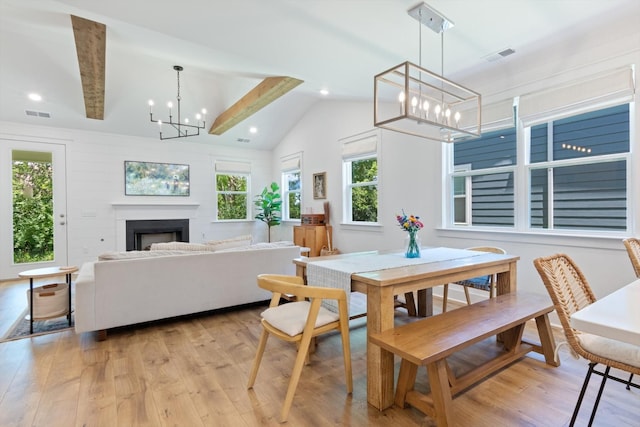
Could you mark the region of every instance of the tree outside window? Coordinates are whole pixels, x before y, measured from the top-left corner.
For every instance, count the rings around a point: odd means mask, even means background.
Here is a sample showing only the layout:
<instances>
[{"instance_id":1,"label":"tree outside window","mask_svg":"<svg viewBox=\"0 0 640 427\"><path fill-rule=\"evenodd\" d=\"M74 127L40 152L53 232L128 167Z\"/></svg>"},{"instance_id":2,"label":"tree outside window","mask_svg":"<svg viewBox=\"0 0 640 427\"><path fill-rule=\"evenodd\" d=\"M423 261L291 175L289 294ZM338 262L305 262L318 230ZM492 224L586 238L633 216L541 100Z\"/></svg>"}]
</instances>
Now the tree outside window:
<instances>
[{"instance_id":1,"label":"tree outside window","mask_svg":"<svg viewBox=\"0 0 640 427\"><path fill-rule=\"evenodd\" d=\"M378 164L376 156L367 158L356 159L345 161L346 174L347 178L346 187L347 185L347 204L350 208L348 213L350 217L348 220L352 222L369 222L374 223L378 221Z\"/></svg>"},{"instance_id":2,"label":"tree outside window","mask_svg":"<svg viewBox=\"0 0 640 427\"><path fill-rule=\"evenodd\" d=\"M248 191L248 175L240 174L230 174L217 173L216 178L217 210L217 220L243 220L248 219L248 214L249 210L248 205L249 196Z\"/></svg>"}]
</instances>

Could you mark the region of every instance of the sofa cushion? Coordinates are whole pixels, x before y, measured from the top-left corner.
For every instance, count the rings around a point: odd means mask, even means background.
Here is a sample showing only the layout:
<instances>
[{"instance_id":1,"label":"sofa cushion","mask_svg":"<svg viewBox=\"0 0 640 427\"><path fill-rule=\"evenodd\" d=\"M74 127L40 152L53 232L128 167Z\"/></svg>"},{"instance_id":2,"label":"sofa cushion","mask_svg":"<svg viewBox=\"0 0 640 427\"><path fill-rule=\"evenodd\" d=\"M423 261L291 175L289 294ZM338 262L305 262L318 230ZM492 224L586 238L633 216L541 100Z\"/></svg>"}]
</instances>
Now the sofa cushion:
<instances>
[{"instance_id":1,"label":"sofa cushion","mask_svg":"<svg viewBox=\"0 0 640 427\"><path fill-rule=\"evenodd\" d=\"M236 247L225 249L220 250L216 250L216 252L232 252L252 250L270 249L277 248L293 246L293 242L289 241L280 241L278 242L273 242L269 243L265 242L260 242L252 244L248 246Z\"/></svg>"},{"instance_id":2,"label":"sofa cushion","mask_svg":"<svg viewBox=\"0 0 640 427\"><path fill-rule=\"evenodd\" d=\"M153 243L151 246L150 251L165 251L169 250L174 251L203 251L212 252L216 250L209 245L203 244L183 242L163 242L161 243Z\"/></svg>"},{"instance_id":3,"label":"sofa cushion","mask_svg":"<svg viewBox=\"0 0 640 427\"><path fill-rule=\"evenodd\" d=\"M123 252L116 251L106 252L98 256L98 260L101 261L115 260L130 259L145 258L163 256L184 254L192 252L190 251L166 250L157 250L153 251L121 251Z\"/></svg>"},{"instance_id":4,"label":"sofa cushion","mask_svg":"<svg viewBox=\"0 0 640 427\"><path fill-rule=\"evenodd\" d=\"M243 247L247 247L251 244L252 236L250 235L237 236L239 237L220 240L214 240L206 242L206 245L211 247L215 251L226 249Z\"/></svg>"}]
</instances>

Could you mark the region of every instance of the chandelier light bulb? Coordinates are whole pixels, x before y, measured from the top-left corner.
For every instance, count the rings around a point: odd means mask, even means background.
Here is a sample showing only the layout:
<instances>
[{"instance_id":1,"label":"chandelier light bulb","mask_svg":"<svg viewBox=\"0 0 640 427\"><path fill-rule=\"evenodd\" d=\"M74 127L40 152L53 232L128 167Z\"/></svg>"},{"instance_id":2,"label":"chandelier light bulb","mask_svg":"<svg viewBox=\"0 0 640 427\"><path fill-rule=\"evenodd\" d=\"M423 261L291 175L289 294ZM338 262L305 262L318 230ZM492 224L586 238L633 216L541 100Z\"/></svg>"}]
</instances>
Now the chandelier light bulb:
<instances>
[{"instance_id":1,"label":"chandelier light bulb","mask_svg":"<svg viewBox=\"0 0 640 427\"><path fill-rule=\"evenodd\" d=\"M162 120L158 120L157 122L160 128L162 125Z\"/></svg>"},{"instance_id":2,"label":"chandelier light bulb","mask_svg":"<svg viewBox=\"0 0 640 427\"><path fill-rule=\"evenodd\" d=\"M189 123L189 119L187 118L186 117L184 121L187 125Z\"/></svg>"},{"instance_id":3,"label":"chandelier light bulb","mask_svg":"<svg viewBox=\"0 0 640 427\"><path fill-rule=\"evenodd\" d=\"M454 116L454 118L457 126L458 122L459 123L461 116L460 112L456 112Z\"/></svg>"},{"instance_id":4,"label":"chandelier light bulb","mask_svg":"<svg viewBox=\"0 0 640 427\"><path fill-rule=\"evenodd\" d=\"M418 101L417 97L414 96L411 101L412 109L412 110L415 115L416 106L418 105Z\"/></svg>"},{"instance_id":5,"label":"chandelier light bulb","mask_svg":"<svg viewBox=\"0 0 640 427\"><path fill-rule=\"evenodd\" d=\"M200 113L197 113L196 115L196 119L199 121L201 118L202 117Z\"/></svg>"},{"instance_id":6,"label":"chandelier light bulb","mask_svg":"<svg viewBox=\"0 0 640 427\"><path fill-rule=\"evenodd\" d=\"M439 118L439 116L441 111L441 107L438 103L435 108L436 120L440 119Z\"/></svg>"},{"instance_id":7,"label":"chandelier light bulb","mask_svg":"<svg viewBox=\"0 0 640 427\"><path fill-rule=\"evenodd\" d=\"M170 110L173 106L173 103L170 101L168 103L167 101L167 106Z\"/></svg>"},{"instance_id":8,"label":"chandelier light bulb","mask_svg":"<svg viewBox=\"0 0 640 427\"><path fill-rule=\"evenodd\" d=\"M204 107L201 111L203 116L207 114L207 111Z\"/></svg>"}]
</instances>

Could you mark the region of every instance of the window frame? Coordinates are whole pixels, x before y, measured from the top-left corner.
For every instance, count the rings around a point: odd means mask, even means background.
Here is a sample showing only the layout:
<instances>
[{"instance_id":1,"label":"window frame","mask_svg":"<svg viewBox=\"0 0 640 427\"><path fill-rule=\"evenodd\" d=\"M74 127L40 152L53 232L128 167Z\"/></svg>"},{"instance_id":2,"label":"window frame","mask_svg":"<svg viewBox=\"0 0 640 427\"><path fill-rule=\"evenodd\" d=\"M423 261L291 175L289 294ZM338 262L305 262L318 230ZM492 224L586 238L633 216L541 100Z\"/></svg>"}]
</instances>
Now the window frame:
<instances>
[{"instance_id":1,"label":"window frame","mask_svg":"<svg viewBox=\"0 0 640 427\"><path fill-rule=\"evenodd\" d=\"M283 166L281 169L281 187L283 204L282 202L282 221L293 222L300 223L302 214L302 208L300 208L300 218L290 218L289 194L297 194L301 205L302 205L303 195L302 191L303 185L303 177L301 165L301 160L300 156L293 156L286 160L283 160ZM291 190L289 187L289 181L286 176L293 173L298 173L298 181L299 185L297 190ZM291 160L295 162L297 159L298 166L294 168L287 168L284 166L287 162L287 160Z\"/></svg>"},{"instance_id":2,"label":"window frame","mask_svg":"<svg viewBox=\"0 0 640 427\"><path fill-rule=\"evenodd\" d=\"M226 223L233 222L241 222L252 221L252 209L251 174L251 166L248 162L218 161L214 163L214 174L213 178L214 188L214 218L213 222L222 222ZM221 219L219 217L220 208L218 202L218 196L221 194L245 194L245 206L246 214L245 218ZM246 191L219 191L217 187L217 177L222 176L238 176L246 178Z\"/></svg>"},{"instance_id":3,"label":"window frame","mask_svg":"<svg viewBox=\"0 0 640 427\"><path fill-rule=\"evenodd\" d=\"M519 232L554 235L571 235L587 237L608 237L617 238L633 232L635 199L633 195L636 187L632 181L634 133L636 116L634 101L601 106L591 111L597 111L624 104L629 104L629 151L586 158L574 158L531 163L530 159L531 137L531 128L541 121L525 126L521 120L517 120L516 136L517 148L516 164L507 168L503 167L461 171L459 166L454 166L454 150L452 144L444 150L446 188L445 213L447 219L444 223L446 229L454 230ZM626 168L626 230L617 230L577 228L548 228L532 227L532 218L531 171L557 167L576 166L590 164L599 164L625 160ZM454 222L454 177L466 177L470 181L472 176L503 172L509 170L514 174L514 226L498 227L472 225L471 216L466 224ZM577 111L573 114L568 114L564 111L556 116L550 116L545 122L549 127L548 133L553 133L552 125L554 121L583 114L586 111ZM471 205L472 197L471 190L467 188L467 205ZM548 140L548 146L553 147L553 140L551 136ZM553 207L546 213L553 218ZM553 190L550 189L547 197L553 197ZM554 225L552 220L549 224Z\"/></svg>"},{"instance_id":4,"label":"window frame","mask_svg":"<svg viewBox=\"0 0 640 427\"><path fill-rule=\"evenodd\" d=\"M379 225L379 213L378 211L376 221L355 221L352 216L353 212L353 189L360 187L369 187L374 186L376 190L376 196L378 207L380 206L380 161L377 151L376 153L366 154L359 156L355 156L343 159L343 187L344 201L343 223L351 225ZM376 181L370 181L355 183L352 182L352 170L353 162L368 160L375 159L378 172L376 177Z\"/></svg>"}]
</instances>

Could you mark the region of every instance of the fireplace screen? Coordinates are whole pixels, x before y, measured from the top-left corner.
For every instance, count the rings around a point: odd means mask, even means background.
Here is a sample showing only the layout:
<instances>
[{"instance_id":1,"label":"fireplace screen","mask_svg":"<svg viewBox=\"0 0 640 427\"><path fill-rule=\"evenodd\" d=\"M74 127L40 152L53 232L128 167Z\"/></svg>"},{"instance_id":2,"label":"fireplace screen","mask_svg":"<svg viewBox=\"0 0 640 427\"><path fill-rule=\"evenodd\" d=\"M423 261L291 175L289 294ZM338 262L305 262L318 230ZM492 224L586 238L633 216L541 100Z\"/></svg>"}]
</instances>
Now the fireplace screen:
<instances>
[{"instance_id":1,"label":"fireplace screen","mask_svg":"<svg viewBox=\"0 0 640 427\"><path fill-rule=\"evenodd\" d=\"M189 165L161 163L156 163L132 161L125 161L125 195L143 195L166 196L189 196L190 192L189 171Z\"/></svg>"}]
</instances>

